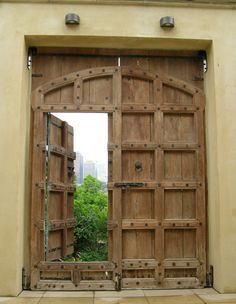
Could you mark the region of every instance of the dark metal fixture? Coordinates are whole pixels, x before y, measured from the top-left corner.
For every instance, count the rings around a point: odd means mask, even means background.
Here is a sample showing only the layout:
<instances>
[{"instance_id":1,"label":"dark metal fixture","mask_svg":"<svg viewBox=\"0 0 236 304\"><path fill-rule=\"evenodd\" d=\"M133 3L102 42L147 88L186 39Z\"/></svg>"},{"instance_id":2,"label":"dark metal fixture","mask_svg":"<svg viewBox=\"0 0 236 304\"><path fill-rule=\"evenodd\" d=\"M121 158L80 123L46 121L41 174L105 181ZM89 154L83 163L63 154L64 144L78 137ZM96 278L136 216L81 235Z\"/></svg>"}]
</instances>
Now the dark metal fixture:
<instances>
[{"instance_id":1,"label":"dark metal fixture","mask_svg":"<svg viewBox=\"0 0 236 304\"><path fill-rule=\"evenodd\" d=\"M80 24L80 19L79 15L78 15L74 13L70 13L66 15L65 18L65 24L68 25L76 25Z\"/></svg>"},{"instance_id":2,"label":"dark metal fixture","mask_svg":"<svg viewBox=\"0 0 236 304\"><path fill-rule=\"evenodd\" d=\"M162 17L160 20L160 26L166 28L171 28L175 26L174 17L168 16L164 16L166 17Z\"/></svg>"}]
</instances>

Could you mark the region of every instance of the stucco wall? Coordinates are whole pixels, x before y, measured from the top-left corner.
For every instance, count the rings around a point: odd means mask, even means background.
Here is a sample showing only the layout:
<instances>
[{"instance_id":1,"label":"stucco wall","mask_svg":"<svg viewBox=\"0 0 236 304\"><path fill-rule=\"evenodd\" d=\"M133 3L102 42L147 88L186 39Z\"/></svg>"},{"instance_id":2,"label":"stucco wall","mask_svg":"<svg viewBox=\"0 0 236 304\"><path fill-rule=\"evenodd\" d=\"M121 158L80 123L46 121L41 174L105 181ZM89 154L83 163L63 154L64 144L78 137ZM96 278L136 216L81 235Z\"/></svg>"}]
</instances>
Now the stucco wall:
<instances>
[{"instance_id":1,"label":"stucco wall","mask_svg":"<svg viewBox=\"0 0 236 304\"><path fill-rule=\"evenodd\" d=\"M236 44L235 36L236 28L235 10L227 9L200 8L152 6L125 6L73 4L32 4L1 3L0 8L0 101L0 136L1 140L0 161L0 189L1 193L0 222L0 295L17 295L21 290L21 268L28 265L28 251L29 193L30 189L28 172L29 160L30 114L30 72L26 67L27 46L59 46L161 49L206 49L208 53L209 69L205 75L207 156L209 229L209 263L214 266L214 287L221 292L236 292L236 207L235 202L236 190L236 121L236 58L235 54ZM64 17L67 12L78 12L81 18L81 24L77 27L65 27ZM175 17L176 27L170 31L159 28L159 19L167 14Z\"/></svg>"}]
</instances>

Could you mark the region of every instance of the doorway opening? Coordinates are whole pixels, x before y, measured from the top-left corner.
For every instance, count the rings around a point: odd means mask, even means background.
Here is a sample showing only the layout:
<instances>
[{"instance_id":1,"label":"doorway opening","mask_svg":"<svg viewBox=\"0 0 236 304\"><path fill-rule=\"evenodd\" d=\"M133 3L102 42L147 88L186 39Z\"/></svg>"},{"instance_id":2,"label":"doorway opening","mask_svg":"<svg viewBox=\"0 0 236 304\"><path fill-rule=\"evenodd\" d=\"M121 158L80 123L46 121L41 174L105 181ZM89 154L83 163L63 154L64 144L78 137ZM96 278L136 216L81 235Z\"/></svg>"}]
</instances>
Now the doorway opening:
<instances>
[{"instance_id":1,"label":"doorway opening","mask_svg":"<svg viewBox=\"0 0 236 304\"><path fill-rule=\"evenodd\" d=\"M107 230L108 208L108 195L107 191L108 173L108 155L107 151L108 135L108 115L104 113L48 113L47 130L47 136L48 147L61 145L62 149L68 149L67 153L74 153L74 157L66 160L67 164L67 174L63 174L65 158L59 155L54 153L52 148L47 148L46 158L47 176L45 176L45 182L51 183L56 182L63 182L68 185L73 184L74 188L74 193L60 193L47 191L44 200L44 216L45 220L44 231L44 237L45 261L74 262L108 261L108 239ZM66 235L67 241L67 249L58 257L55 250L58 236L58 231L49 229L52 222L59 221L65 218L71 222L71 226ZM61 131L64 125L68 132L67 141L65 138L65 131ZM61 239L65 237L62 232Z\"/></svg>"}]
</instances>

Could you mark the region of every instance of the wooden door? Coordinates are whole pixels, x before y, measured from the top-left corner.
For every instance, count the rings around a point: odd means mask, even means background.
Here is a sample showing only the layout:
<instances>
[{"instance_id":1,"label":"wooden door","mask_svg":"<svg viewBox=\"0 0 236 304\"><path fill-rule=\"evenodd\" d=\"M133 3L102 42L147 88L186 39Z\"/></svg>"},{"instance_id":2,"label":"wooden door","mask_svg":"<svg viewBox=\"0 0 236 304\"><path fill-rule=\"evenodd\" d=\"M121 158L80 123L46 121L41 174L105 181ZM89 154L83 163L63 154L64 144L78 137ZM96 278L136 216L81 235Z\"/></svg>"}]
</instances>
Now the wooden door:
<instances>
[{"instance_id":1,"label":"wooden door","mask_svg":"<svg viewBox=\"0 0 236 304\"><path fill-rule=\"evenodd\" d=\"M205 196L204 139L203 122L204 98L200 90L171 77L165 78L159 74L154 74L141 70L135 70L129 67L123 67L121 71L121 107L120 162L116 168L120 175L118 179L114 181L114 190L120 203L121 225L121 235L116 248L120 248L122 281L122 288L186 288L203 286L205 281Z\"/></svg>"},{"instance_id":2,"label":"wooden door","mask_svg":"<svg viewBox=\"0 0 236 304\"><path fill-rule=\"evenodd\" d=\"M74 249L74 227L76 223L73 212L73 198L74 194L73 175L75 154L73 151L73 128L53 115L48 113L38 113L35 118L35 129L34 147L35 151L33 179L35 184L33 196L34 208L35 239L32 239L34 249L34 258L40 261L46 261L57 260L73 253ZM43 273L39 279L47 280L47 273ZM38 269L36 264L33 269Z\"/></svg>"},{"instance_id":3,"label":"wooden door","mask_svg":"<svg viewBox=\"0 0 236 304\"><path fill-rule=\"evenodd\" d=\"M102 58L96 68L73 71L75 65L71 65L73 73L61 75L37 87L33 93L32 107L35 114L35 137L37 142L37 130L43 127L45 114L50 111L91 112L101 112L108 113L109 125L108 161L109 165L109 208L108 221L109 261L96 263L69 263L43 262L38 255L34 256L36 249L32 246L32 261L32 265L31 284L32 288L49 290L54 289L87 290L125 288L191 288L204 286L206 270L206 255L205 240L206 236L204 134L204 96L200 88L188 83L195 81L193 75L196 69L195 61L192 70L188 67L182 78L191 81L186 82L164 74L162 70L178 73L176 66L160 63L158 58L138 58L134 56L121 61L121 66L102 66L100 65L108 59ZM41 169L39 152L34 144L35 163L33 170ZM39 238L34 226L37 221L35 217L38 211L33 208L33 238ZM106 62L110 65L113 56ZM34 205L36 197L32 197ZM55 168L59 168L56 161ZM182 69L182 65L176 65ZM64 279L63 283L58 280Z\"/></svg>"}]
</instances>

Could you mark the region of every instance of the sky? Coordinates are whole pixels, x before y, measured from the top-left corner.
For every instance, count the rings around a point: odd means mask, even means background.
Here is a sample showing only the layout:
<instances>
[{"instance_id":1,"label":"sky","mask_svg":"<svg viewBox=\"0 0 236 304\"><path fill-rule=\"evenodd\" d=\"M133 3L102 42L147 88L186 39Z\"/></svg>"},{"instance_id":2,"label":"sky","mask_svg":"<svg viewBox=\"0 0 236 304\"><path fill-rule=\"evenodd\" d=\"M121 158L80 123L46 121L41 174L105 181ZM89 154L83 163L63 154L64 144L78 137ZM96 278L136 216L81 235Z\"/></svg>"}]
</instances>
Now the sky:
<instances>
[{"instance_id":1,"label":"sky","mask_svg":"<svg viewBox=\"0 0 236 304\"><path fill-rule=\"evenodd\" d=\"M74 128L74 151L79 152L83 155L85 161L90 160L101 163L107 163L107 154L108 132L108 115L105 113L53 113L51 114L66 122Z\"/></svg>"}]
</instances>

